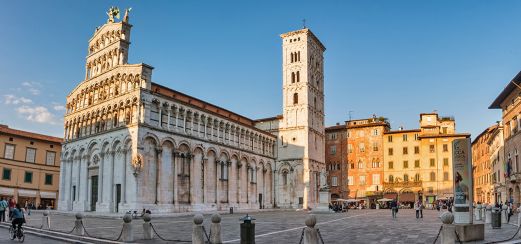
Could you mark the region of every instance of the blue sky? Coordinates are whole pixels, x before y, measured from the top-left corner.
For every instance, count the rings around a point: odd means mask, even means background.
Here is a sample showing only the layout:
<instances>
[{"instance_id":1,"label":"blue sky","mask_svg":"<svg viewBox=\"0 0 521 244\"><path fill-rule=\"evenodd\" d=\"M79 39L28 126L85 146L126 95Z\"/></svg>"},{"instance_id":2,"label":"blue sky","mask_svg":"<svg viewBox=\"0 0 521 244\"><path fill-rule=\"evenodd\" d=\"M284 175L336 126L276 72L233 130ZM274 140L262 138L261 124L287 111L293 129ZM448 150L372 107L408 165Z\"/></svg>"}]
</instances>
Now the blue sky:
<instances>
[{"instance_id":1,"label":"blue sky","mask_svg":"<svg viewBox=\"0 0 521 244\"><path fill-rule=\"evenodd\" d=\"M63 134L63 107L66 95L83 79L88 40L96 27L106 22L105 12L112 4L122 9L132 7L130 22L133 26L129 63L143 62L155 67L153 74L154 81L254 119L281 114L281 44L279 34L301 28L303 19L326 46L325 61L326 126L347 120L350 110L352 118L363 118L375 114L389 118L393 127L418 128L419 113L436 110L442 115L456 116L457 132L469 132L475 135L501 118L501 111L487 109L492 101L521 68L521 22L518 17L521 9L521 1L359 1L222 1L2 1L0 5L0 122L21 129L59 136Z\"/></svg>"}]
</instances>

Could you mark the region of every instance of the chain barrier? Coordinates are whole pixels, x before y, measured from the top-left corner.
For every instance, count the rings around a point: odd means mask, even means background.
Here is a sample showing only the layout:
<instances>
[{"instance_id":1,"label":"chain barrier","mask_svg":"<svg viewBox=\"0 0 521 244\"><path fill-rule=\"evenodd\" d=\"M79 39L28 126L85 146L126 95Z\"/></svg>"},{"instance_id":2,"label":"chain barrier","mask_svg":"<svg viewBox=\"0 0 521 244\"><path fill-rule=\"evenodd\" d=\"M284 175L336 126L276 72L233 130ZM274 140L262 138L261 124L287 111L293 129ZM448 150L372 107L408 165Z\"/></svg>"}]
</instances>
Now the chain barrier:
<instances>
[{"instance_id":1,"label":"chain barrier","mask_svg":"<svg viewBox=\"0 0 521 244\"><path fill-rule=\"evenodd\" d=\"M299 244L302 244L304 234L305 228L305 226L302 230L300 239Z\"/></svg>"},{"instance_id":2,"label":"chain barrier","mask_svg":"<svg viewBox=\"0 0 521 244\"><path fill-rule=\"evenodd\" d=\"M209 236L206 231L205 227L203 225L202 227L203 231L207 240L207 242L211 244L211 242Z\"/></svg>"},{"instance_id":3,"label":"chain barrier","mask_svg":"<svg viewBox=\"0 0 521 244\"><path fill-rule=\"evenodd\" d=\"M462 244L462 240L461 242L458 232L456 230L454 231L456 236L456 241L461 244Z\"/></svg>"},{"instance_id":4,"label":"chain barrier","mask_svg":"<svg viewBox=\"0 0 521 244\"><path fill-rule=\"evenodd\" d=\"M152 229L154 232L158 237L160 239L163 241L172 242L179 242L186 243L190 243L193 241L187 241L175 239L176 240L166 239L164 238L160 235L159 234L156 230L153 224L151 223L149 223L152 228Z\"/></svg>"},{"instance_id":5,"label":"chain barrier","mask_svg":"<svg viewBox=\"0 0 521 244\"><path fill-rule=\"evenodd\" d=\"M322 244L324 244L324 241L320 232L318 228L317 227L317 232Z\"/></svg>"},{"instance_id":6,"label":"chain barrier","mask_svg":"<svg viewBox=\"0 0 521 244\"><path fill-rule=\"evenodd\" d=\"M433 244L435 244L437 241L441 233L443 226L444 225L440 226L440 228L437 235L436 236L435 240L434 238Z\"/></svg>"},{"instance_id":7,"label":"chain barrier","mask_svg":"<svg viewBox=\"0 0 521 244\"><path fill-rule=\"evenodd\" d=\"M492 244L505 242L510 241L515 238L521 229L521 224L517 229L513 236L507 239L498 241L494 241L485 243L486 244Z\"/></svg>"}]
</instances>

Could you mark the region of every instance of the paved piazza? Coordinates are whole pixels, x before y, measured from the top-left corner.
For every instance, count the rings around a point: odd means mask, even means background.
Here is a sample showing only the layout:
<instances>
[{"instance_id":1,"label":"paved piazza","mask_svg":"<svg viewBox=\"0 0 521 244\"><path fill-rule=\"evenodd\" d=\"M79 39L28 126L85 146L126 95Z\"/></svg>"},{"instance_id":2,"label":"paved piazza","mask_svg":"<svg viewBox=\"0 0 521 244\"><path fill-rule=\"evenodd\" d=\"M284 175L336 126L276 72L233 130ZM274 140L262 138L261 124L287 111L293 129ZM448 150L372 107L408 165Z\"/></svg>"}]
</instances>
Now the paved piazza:
<instances>
[{"instance_id":1,"label":"paved piazza","mask_svg":"<svg viewBox=\"0 0 521 244\"><path fill-rule=\"evenodd\" d=\"M424 219L416 220L414 210L404 210L399 211L397 220L392 220L390 210L351 210L347 213L341 213L316 214L319 229L326 243L432 243L439 229L441 222L438 217L441 212L430 210L424 210ZM256 220L256 243L298 243L307 212L299 211L266 211L251 213ZM166 239L191 240L192 222L193 216L181 216L177 217L153 217L152 222L160 234ZM88 233L96 237L111 239L115 238L121 230L122 220L114 218L86 216L84 222ZM223 242L228 243L239 243L239 218L245 215L244 213L237 213L232 215L222 214L222 220ZM481 243L506 239L515 232L516 226L508 224L495 231L488 226L486 230L486 241ZM68 231L73 228L74 216L52 213L52 230ZM142 241L142 219L133 220L135 237L138 243L161 243L157 237L152 241ZM29 226L39 227L41 223L41 213L33 213L28 222ZM208 233L210 228L210 214L205 214L204 224ZM518 216L513 216L512 220L516 220Z\"/></svg>"}]
</instances>

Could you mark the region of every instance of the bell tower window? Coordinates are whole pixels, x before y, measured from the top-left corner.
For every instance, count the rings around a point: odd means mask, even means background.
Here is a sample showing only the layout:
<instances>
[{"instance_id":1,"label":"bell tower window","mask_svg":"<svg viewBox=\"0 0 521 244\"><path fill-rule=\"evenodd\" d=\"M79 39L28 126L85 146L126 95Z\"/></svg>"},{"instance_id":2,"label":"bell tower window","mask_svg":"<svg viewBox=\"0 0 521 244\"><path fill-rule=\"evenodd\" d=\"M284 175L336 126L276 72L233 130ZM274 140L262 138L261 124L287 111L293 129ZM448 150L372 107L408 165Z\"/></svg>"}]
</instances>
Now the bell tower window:
<instances>
[{"instance_id":1,"label":"bell tower window","mask_svg":"<svg viewBox=\"0 0 521 244\"><path fill-rule=\"evenodd\" d=\"M293 104L298 104L298 93L294 93L293 96Z\"/></svg>"},{"instance_id":2,"label":"bell tower window","mask_svg":"<svg viewBox=\"0 0 521 244\"><path fill-rule=\"evenodd\" d=\"M295 83L296 77L295 79L295 74L293 71L291 74L291 82L294 83Z\"/></svg>"}]
</instances>

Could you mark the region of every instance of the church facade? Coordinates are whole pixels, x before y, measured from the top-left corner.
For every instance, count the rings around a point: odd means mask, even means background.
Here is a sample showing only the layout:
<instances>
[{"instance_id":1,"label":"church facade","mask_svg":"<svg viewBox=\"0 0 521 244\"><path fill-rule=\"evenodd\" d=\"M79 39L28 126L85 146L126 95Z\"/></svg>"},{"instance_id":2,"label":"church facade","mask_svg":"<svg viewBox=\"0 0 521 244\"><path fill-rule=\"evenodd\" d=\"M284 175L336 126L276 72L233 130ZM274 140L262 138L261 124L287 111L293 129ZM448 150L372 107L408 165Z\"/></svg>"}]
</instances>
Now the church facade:
<instances>
[{"instance_id":1,"label":"church facade","mask_svg":"<svg viewBox=\"0 0 521 244\"><path fill-rule=\"evenodd\" d=\"M324 139L323 53L326 49L309 29L302 29L281 35L283 43L283 114L272 118L254 120L153 82L152 77L153 67L146 64L128 64L131 27L127 10L122 21L118 22L109 14L109 21L97 29L89 42L85 77L67 97L64 141L62 148L58 210L67 211L89 211L122 213L145 208L157 212L178 212L235 209L284 208L313 208L318 205L318 190L325 185Z\"/></svg>"}]
</instances>

